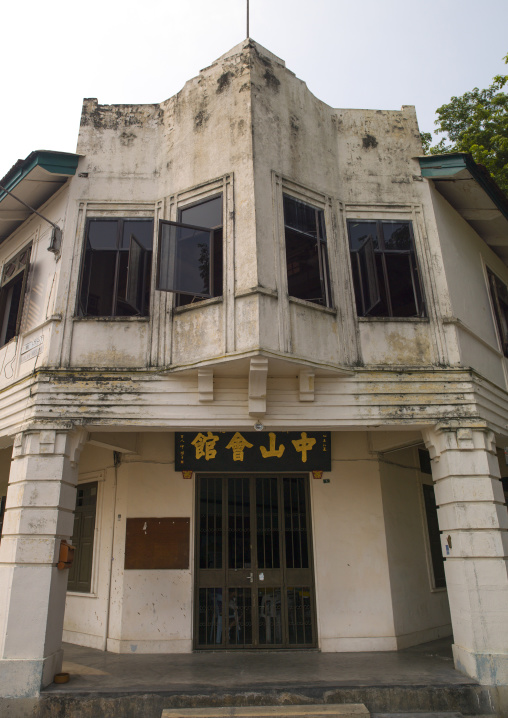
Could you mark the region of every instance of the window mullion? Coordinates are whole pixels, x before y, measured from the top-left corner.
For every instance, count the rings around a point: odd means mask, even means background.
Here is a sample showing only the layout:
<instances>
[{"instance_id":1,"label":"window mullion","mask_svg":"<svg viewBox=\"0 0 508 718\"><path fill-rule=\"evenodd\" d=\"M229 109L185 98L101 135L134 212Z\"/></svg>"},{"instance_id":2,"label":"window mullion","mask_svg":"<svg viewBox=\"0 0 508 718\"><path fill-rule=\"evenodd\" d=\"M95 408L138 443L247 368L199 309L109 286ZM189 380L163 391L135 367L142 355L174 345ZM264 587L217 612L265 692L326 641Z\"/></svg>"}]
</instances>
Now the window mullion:
<instances>
[{"instance_id":1,"label":"window mullion","mask_svg":"<svg viewBox=\"0 0 508 718\"><path fill-rule=\"evenodd\" d=\"M211 228L210 233L210 251L209 274L209 293L211 297L215 296L214 278L215 264L215 230Z\"/></svg>"},{"instance_id":2,"label":"window mullion","mask_svg":"<svg viewBox=\"0 0 508 718\"><path fill-rule=\"evenodd\" d=\"M118 220L117 237L117 245L115 263L115 271L113 291L112 304L112 317L116 316L117 308L117 298L119 281L120 261L120 251L121 243L123 235L123 220Z\"/></svg>"},{"instance_id":3,"label":"window mullion","mask_svg":"<svg viewBox=\"0 0 508 718\"><path fill-rule=\"evenodd\" d=\"M386 263L385 251L380 252L381 256L381 260L383 273L383 277L385 288L387 302L388 308L388 314L391 318L393 315L393 311L391 297L390 288L388 279L388 275Z\"/></svg>"},{"instance_id":4,"label":"window mullion","mask_svg":"<svg viewBox=\"0 0 508 718\"><path fill-rule=\"evenodd\" d=\"M417 285L414 271L415 267L414 257L412 251L408 255L409 266L412 285L416 308L417 316L421 316L421 301L417 291Z\"/></svg>"},{"instance_id":5,"label":"window mullion","mask_svg":"<svg viewBox=\"0 0 508 718\"><path fill-rule=\"evenodd\" d=\"M361 299L362 301L362 316L366 316L366 305L364 289L363 278L363 274L361 269L361 265L359 252L354 252L356 261L359 279Z\"/></svg>"},{"instance_id":6,"label":"window mullion","mask_svg":"<svg viewBox=\"0 0 508 718\"><path fill-rule=\"evenodd\" d=\"M24 269L21 289L18 309L17 313L15 334L16 336L19 334L22 318L24 306L24 298L25 294L28 275L28 270L29 264L27 264Z\"/></svg>"}]
</instances>

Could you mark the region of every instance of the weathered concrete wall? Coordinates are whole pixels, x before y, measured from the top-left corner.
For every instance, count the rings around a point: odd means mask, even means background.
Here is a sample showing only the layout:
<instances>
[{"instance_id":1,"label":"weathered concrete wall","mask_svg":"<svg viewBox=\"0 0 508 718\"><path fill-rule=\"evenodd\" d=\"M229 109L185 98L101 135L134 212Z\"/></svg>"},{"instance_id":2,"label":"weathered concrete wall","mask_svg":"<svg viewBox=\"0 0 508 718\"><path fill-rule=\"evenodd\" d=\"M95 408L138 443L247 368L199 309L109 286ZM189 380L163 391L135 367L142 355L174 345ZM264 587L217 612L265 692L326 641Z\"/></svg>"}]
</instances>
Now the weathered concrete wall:
<instances>
[{"instance_id":1,"label":"weathered concrete wall","mask_svg":"<svg viewBox=\"0 0 508 718\"><path fill-rule=\"evenodd\" d=\"M116 478L112 451L87 444L81 454L78 483L98 482L97 509L94 542L94 559L90 594L67 592L63 640L99 649L105 650L108 627L108 607L110 596L110 583L112 559L112 539L115 526L115 500Z\"/></svg>"},{"instance_id":2,"label":"weathered concrete wall","mask_svg":"<svg viewBox=\"0 0 508 718\"><path fill-rule=\"evenodd\" d=\"M432 484L432 477L420 473L417 449L410 448L390 452L381 456L380 469L382 497L395 634L397 638L397 648L403 648L451 634L451 621L446 589L433 589L432 567L426 527L425 507L423 502L422 483Z\"/></svg>"},{"instance_id":3,"label":"weathered concrete wall","mask_svg":"<svg viewBox=\"0 0 508 718\"><path fill-rule=\"evenodd\" d=\"M312 480L312 500L319 639L321 650L332 651L392 650L396 648L391 601L380 479L378 463L368 452L367 433L348 432L343 434L334 433L332 439L332 471L329 484Z\"/></svg>"},{"instance_id":4,"label":"weathered concrete wall","mask_svg":"<svg viewBox=\"0 0 508 718\"><path fill-rule=\"evenodd\" d=\"M80 481L99 481L92 592L88 595L68 593L63 640L116 652L189 652L191 648L192 602L192 570L124 570L126 519L136 517L193 516L193 482L183 480L181 473L174 473L174 433L144 433L139 435L136 444L137 454L123 455L122 463L114 468L112 452L90 445L85 449L80 467ZM191 526L191 557L193 543Z\"/></svg>"},{"instance_id":5,"label":"weathered concrete wall","mask_svg":"<svg viewBox=\"0 0 508 718\"><path fill-rule=\"evenodd\" d=\"M3 265L7 262L23 248L31 244L30 264L19 334L0 349L0 389L32 373L36 367L54 365L59 350L59 333L62 319L57 302L57 295L62 265L60 261L55 261L55 255L47 251L50 241L52 226L33 214L11 237L0 245L0 275ZM39 209L49 219L58 224L63 231L63 243L72 246L74 239L74 230L67 215L69 185L66 185L49 201Z\"/></svg>"},{"instance_id":6,"label":"weathered concrete wall","mask_svg":"<svg viewBox=\"0 0 508 718\"><path fill-rule=\"evenodd\" d=\"M471 227L449 204L436 190L431 188L432 203L441 240L444 267L451 300L450 313L446 320L456 331L462 365L472 367L501 387L507 388L508 375L504 367L506 360L502 355L495 327L486 271L487 266L508 285L508 269L502 261L474 231Z\"/></svg>"}]
</instances>

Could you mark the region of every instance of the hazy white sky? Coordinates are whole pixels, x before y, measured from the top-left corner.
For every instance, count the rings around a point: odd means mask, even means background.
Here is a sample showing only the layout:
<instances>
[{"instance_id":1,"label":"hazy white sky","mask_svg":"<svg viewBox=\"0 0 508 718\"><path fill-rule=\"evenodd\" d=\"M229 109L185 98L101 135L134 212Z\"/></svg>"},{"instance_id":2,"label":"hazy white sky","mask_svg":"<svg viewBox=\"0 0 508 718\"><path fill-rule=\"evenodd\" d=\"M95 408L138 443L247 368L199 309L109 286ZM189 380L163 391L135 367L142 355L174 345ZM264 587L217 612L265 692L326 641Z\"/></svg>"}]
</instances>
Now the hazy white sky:
<instances>
[{"instance_id":1,"label":"hazy white sky","mask_svg":"<svg viewBox=\"0 0 508 718\"><path fill-rule=\"evenodd\" d=\"M82 97L97 97L102 104L159 102L178 92L185 82L245 37L245 0L87 0L86 4L64 0L28 0L3 4L0 37L3 59L0 122L0 178L18 158L24 158L35 148L75 152ZM251 0L250 36L286 61L287 67L306 82L312 93L333 107L398 109L404 104L416 104L421 131L434 129L435 109L453 96L477 86L486 87L494 75L508 72L502 58L508 53L508 0L286 0Z\"/></svg>"}]
</instances>

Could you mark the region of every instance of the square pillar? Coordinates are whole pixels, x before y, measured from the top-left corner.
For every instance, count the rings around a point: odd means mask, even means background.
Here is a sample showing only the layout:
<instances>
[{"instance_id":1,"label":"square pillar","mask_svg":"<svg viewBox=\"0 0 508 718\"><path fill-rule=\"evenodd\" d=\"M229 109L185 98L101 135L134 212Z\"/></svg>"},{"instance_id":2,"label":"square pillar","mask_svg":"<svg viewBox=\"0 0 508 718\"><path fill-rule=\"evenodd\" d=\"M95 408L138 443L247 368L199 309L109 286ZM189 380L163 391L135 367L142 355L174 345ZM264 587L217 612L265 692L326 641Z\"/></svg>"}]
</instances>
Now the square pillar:
<instances>
[{"instance_id":1,"label":"square pillar","mask_svg":"<svg viewBox=\"0 0 508 718\"><path fill-rule=\"evenodd\" d=\"M441 536L454 638L453 652L456 668L487 685L508 685L508 515L503 493L493 431L481 425L465 426L438 425L435 429L424 432L424 440L430 452Z\"/></svg>"},{"instance_id":2,"label":"square pillar","mask_svg":"<svg viewBox=\"0 0 508 718\"><path fill-rule=\"evenodd\" d=\"M69 540L73 531L73 517L76 499L77 465L80 451L86 439L85 431L45 429L41 430L29 429L15 437L7 495L2 538L0 546L0 697L33 697L38 695L41 688L52 682L54 674L61 670L63 652L61 646L68 572L57 567L61 539Z\"/></svg>"}]
</instances>

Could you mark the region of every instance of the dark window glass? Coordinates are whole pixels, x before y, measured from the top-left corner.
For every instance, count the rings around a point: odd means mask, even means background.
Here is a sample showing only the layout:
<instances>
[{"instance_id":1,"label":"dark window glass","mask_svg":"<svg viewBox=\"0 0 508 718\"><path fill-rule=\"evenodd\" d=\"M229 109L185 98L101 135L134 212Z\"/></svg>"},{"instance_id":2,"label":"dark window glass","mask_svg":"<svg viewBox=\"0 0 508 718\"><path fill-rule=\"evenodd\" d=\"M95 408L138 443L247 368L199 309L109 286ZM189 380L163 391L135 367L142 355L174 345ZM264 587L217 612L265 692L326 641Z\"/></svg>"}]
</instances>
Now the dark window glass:
<instances>
[{"instance_id":1,"label":"dark window glass","mask_svg":"<svg viewBox=\"0 0 508 718\"><path fill-rule=\"evenodd\" d=\"M158 286L158 290L184 293L202 298L210 297L210 252L212 241L212 231L205 229L201 229L182 224L170 223L164 223L161 227L160 236Z\"/></svg>"},{"instance_id":2,"label":"dark window glass","mask_svg":"<svg viewBox=\"0 0 508 718\"><path fill-rule=\"evenodd\" d=\"M227 609L228 619L226 640L227 644L236 646L252 644L253 631L252 618L252 594L251 589L239 588L230 588L228 592L228 604Z\"/></svg>"},{"instance_id":3,"label":"dark window glass","mask_svg":"<svg viewBox=\"0 0 508 718\"><path fill-rule=\"evenodd\" d=\"M179 220L183 223L200 227L215 228L222 226L222 197L220 196L191 206L191 207L181 209L179 215Z\"/></svg>"},{"instance_id":4,"label":"dark window glass","mask_svg":"<svg viewBox=\"0 0 508 718\"><path fill-rule=\"evenodd\" d=\"M266 477L257 479L256 484L257 559L259 569L267 569L280 568L279 523L279 510L277 490L277 478Z\"/></svg>"},{"instance_id":5,"label":"dark window glass","mask_svg":"<svg viewBox=\"0 0 508 718\"><path fill-rule=\"evenodd\" d=\"M300 478L284 478L283 483L284 507L286 568L309 568L308 540L306 518L305 481Z\"/></svg>"},{"instance_id":6,"label":"dark window glass","mask_svg":"<svg viewBox=\"0 0 508 718\"><path fill-rule=\"evenodd\" d=\"M203 569L222 569L222 551L223 547L222 540L222 480L218 478L200 478L200 492L199 517L200 525L199 566Z\"/></svg>"},{"instance_id":7,"label":"dark window glass","mask_svg":"<svg viewBox=\"0 0 508 718\"><path fill-rule=\"evenodd\" d=\"M251 568L250 516L249 478L229 478L228 483L228 537L229 569L240 569Z\"/></svg>"},{"instance_id":8,"label":"dark window glass","mask_svg":"<svg viewBox=\"0 0 508 718\"><path fill-rule=\"evenodd\" d=\"M412 234L411 222L381 221L362 221L350 220L348 225L353 281L358 316L399 317L424 317L425 313Z\"/></svg>"},{"instance_id":9,"label":"dark window glass","mask_svg":"<svg viewBox=\"0 0 508 718\"><path fill-rule=\"evenodd\" d=\"M18 334L22 316L25 290L28 273L31 247L26 247L13 258L5 264L0 287L0 346L4 345Z\"/></svg>"},{"instance_id":10,"label":"dark window glass","mask_svg":"<svg viewBox=\"0 0 508 718\"><path fill-rule=\"evenodd\" d=\"M222 588L200 588L198 598L198 641L200 645L223 644L223 599Z\"/></svg>"},{"instance_id":11,"label":"dark window glass","mask_svg":"<svg viewBox=\"0 0 508 718\"><path fill-rule=\"evenodd\" d=\"M160 221L159 230L159 251L157 275L157 289L176 293L175 306L184 306L206 298L223 296L223 246L222 195L179 210L179 222Z\"/></svg>"},{"instance_id":12,"label":"dark window glass","mask_svg":"<svg viewBox=\"0 0 508 718\"><path fill-rule=\"evenodd\" d=\"M386 265L387 280L390 293L390 299L392 307L392 316L407 317L412 317L417 316L417 307L416 298L413 285L413 275L411 265L411 256L409 253L405 254L390 254L386 253L384 257Z\"/></svg>"},{"instance_id":13,"label":"dark window glass","mask_svg":"<svg viewBox=\"0 0 508 718\"><path fill-rule=\"evenodd\" d=\"M88 242L91 250L116 250L118 242L118 222L115 220L90 220L88 226Z\"/></svg>"},{"instance_id":14,"label":"dark window glass","mask_svg":"<svg viewBox=\"0 0 508 718\"><path fill-rule=\"evenodd\" d=\"M260 645L269 645L282 644L282 594L280 588L260 588L258 591L259 633L259 641Z\"/></svg>"},{"instance_id":15,"label":"dark window glass","mask_svg":"<svg viewBox=\"0 0 508 718\"><path fill-rule=\"evenodd\" d=\"M424 449L419 449L418 451L419 455L420 471L427 474L432 475L430 452Z\"/></svg>"},{"instance_id":16,"label":"dark window glass","mask_svg":"<svg viewBox=\"0 0 508 718\"><path fill-rule=\"evenodd\" d=\"M508 357L508 287L498 277L488 270L488 275L491 295L494 311L495 320L502 348L504 355Z\"/></svg>"},{"instance_id":17,"label":"dark window glass","mask_svg":"<svg viewBox=\"0 0 508 718\"><path fill-rule=\"evenodd\" d=\"M445 573L444 566L438 521L437 507L435 498L435 494L433 486L424 484L423 488L425 508L427 523L430 549L434 580L434 585L437 589L446 587Z\"/></svg>"},{"instance_id":18,"label":"dark window glass","mask_svg":"<svg viewBox=\"0 0 508 718\"><path fill-rule=\"evenodd\" d=\"M1 496L0 499L0 538L1 536L3 527L3 523L5 510L6 496Z\"/></svg>"},{"instance_id":19,"label":"dark window glass","mask_svg":"<svg viewBox=\"0 0 508 718\"><path fill-rule=\"evenodd\" d=\"M289 587L287 590L287 603L289 644L294 645L296 644L305 645L313 644L312 629L311 591L309 586Z\"/></svg>"},{"instance_id":20,"label":"dark window glass","mask_svg":"<svg viewBox=\"0 0 508 718\"><path fill-rule=\"evenodd\" d=\"M149 311L153 233L153 220L127 219L102 220L90 219L87 224L86 248L83 263L79 307L79 313L84 316L147 316Z\"/></svg>"},{"instance_id":21,"label":"dark window glass","mask_svg":"<svg viewBox=\"0 0 508 718\"><path fill-rule=\"evenodd\" d=\"M288 295L325 306L331 306L330 281L328 263L324 217L323 211L284 194L283 198L288 289Z\"/></svg>"}]
</instances>

